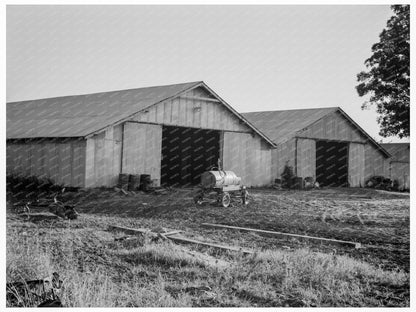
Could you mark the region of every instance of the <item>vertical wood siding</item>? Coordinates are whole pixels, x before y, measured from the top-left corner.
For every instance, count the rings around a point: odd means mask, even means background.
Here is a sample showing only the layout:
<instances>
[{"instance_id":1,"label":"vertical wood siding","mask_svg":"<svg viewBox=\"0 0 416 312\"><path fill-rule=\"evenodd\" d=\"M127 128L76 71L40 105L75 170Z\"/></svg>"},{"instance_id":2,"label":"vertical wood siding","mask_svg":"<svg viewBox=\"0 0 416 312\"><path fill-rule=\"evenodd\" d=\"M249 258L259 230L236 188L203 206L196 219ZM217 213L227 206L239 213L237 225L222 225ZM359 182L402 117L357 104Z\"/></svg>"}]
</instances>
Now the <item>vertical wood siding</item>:
<instances>
[{"instance_id":1,"label":"vertical wood siding","mask_svg":"<svg viewBox=\"0 0 416 312\"><path fill-rule=\"evenodd\" d=\"M397 180L400 189L410 189L410 148L402 148L393 152L392 157L389 162L389 178L393 180Z\"/></svg>"},{"instance_id":2,"label":"vertical wood siding","mask_svg":"<svg viewBox=\"0 0 416 312\"><path fill-rule=\"evenodd\" d=\"M199 89L194 89L185 94L181 97L176 98L154 105L146 110L138 113L130 119L136 121L158 123L167 125L222 130L248 132L252 131L222 104L217 102L201 100L200 98L210 98L211 96Z\"/></svg>"},{"instance_id":3,"label":"vertical wood siding","mask_svg":"<svg viewBox=\"0 0 416 312\"><path fill-rule=\"evenodd\" d=\"M307 137L318 139L326 139L337 140L366 142L366 137L361 133L346 119L338 112L333 113L328 115L299 132L298 131L298 136Z\"/></svg>"},{"instance_id":4,"label":"vertical wood siding","mask_svg":"<svg viewBox=\"0 0 416 312\"><path fill-rule=\"evenodd\" d=\"M393 161L389 163L389 178L394 181L396 179L399 184L399 189L410 189L410 163Z\"/></svg>"},{"instance_id":5,"label":"vertical wood siding","mask_svg":"<svg viewBox=\"0 0 416 312\"><path fill-rule=\"evenodd\" d=\"M273 165L276 169L274 170L275 174L274 178L280 178L286 164L290 166L295 169L296 142L295 139L292 139L278 145L276 149L272 151L273 159Z\"/></svg>"},{"instance_id":6,"label":"vertical wood siding","mask_svg":"<svg viewBox=\"0 0 416 312\"><path fill-rule=\"evenodd\" d=\"M224 169L229 170L235 169L236 173L244 178L248 186L269 185L272 179L271 158L271 149L259 136L251 137L253 130L243 123L221 103L213 101L214 97L202 88L196 88L179 97L156 104L145 110L134 115L122 125L117 126L112 130L110 126L106 131L87 139L87 156L86 183L87 187L98 186L115 186L119 172L134 174L149 174L159 185L161 171L162 125L221 130L220 151L222 155ZM123 130L123 139L117 135L117 127ZM231 150L234 146L238 146L235 156ZM116 143L123 141L122 148Z\"/></svg>"},{"instance_id":7,"label":"vertical wood siding","mask_svg":"<svg viewBox=\"0 0 416 312\"><path fill-rule=\"evenodd\" d=\"M160 185L161 163L162 133L162 126L127 122L124 127L123 161L122 169L123 173L136 174L150 174L156 185Z\"/></svg>"},{"instance_id":8,"label":"vertical wood siding","mask_svg":"<svg viewBox=\"0 0 416 312\"><path fill-rule=\"evenodd\" d=\"M315 140L307 139L297 139L297 168L296 172L298 177L306 178L307 177L311 177L316 178L316 144Z\"/></svg>"},{"instance_id":9,"label":"vertical wood siding","mask_svg":"<svg viewBox=\"0 0 416 312\"><path fill-rule=\"evenodd\" d=\"M367 181L370 177L375 175L386 176L389 174L388 166L389 161L385 158L381 152L380 152L370 144L365 144L365 181Z\"/></svg>"},{"instance_id":10,"label":"vertical wood siding","mask_svg":"<svg viewBox=\"0 0 416 312\"><path fill-rule=\"evenodd\" d=\"M14 141L7 142L6 152L7 156L6 162L7 174L16 174L28 176L48 177L56 183L68 186L83 187L84 185L86 158L86 142L82 139L37 139L24 142Z\"/></svg>"},{"instance_id":11,"label":"vertical wood siding","mask_svg":"<svg viewBox=\"0 0 416 312\"><path fill-rule=\"evenodd\" d=\"M122 131L122 125L118 125L114 127L109 127L104 131L87 139L86 150L86 159L85 182L86 187L91 187L106 186L110 187L116 185L118 180L118 174L120 173L121 159Z\"/></svg>"},{"instance_id":12,"label":"vertical wood siding","mask_svg":"<svg viewBox=\"0 0 416 312\"><path fill-rule=\"evenodd\" d=\"M348 180L351 187L365 187L365 145L357 143L349 143L349 151L348 174Z\"/></svg>"},{"instance_id":13,"label":"vertical wood siding","mask_svg":"<svg viewBox=\"0 0 416 312\"><path fill-rule=\"evenodd\" d=\"M222 151L223 155L223 169L232 171L242 178L243 184L247 186L261 186L270 185L273 179L271 167L271 149L263 143L260 137L244 133L224 132L224 142Z\"/></svg>"}]
</instances>

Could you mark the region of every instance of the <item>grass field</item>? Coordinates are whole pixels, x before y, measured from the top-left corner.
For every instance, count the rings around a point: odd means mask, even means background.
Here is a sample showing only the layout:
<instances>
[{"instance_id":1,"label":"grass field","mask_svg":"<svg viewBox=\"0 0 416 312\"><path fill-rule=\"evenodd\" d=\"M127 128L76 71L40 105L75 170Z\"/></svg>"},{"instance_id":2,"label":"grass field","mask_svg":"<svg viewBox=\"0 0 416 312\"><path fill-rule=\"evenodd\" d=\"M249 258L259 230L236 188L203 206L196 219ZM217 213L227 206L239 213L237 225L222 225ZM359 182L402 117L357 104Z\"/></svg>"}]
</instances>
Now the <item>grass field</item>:
<instances>
[{"instance_id":1,"label":"grass field","mask_svg":"<svg viewBox=\"0 0 416 312\"><path fill-rule=\"evenodd\" d=\"M279 191L271 189L251 189L252 202L246 207L236 204L228 208L207 204L197 207L192 203L193 190L174 190L165 195L138 194L127 196L112 190L97 189L66 194L68 202L76 203L81 216L76 221L52 220L39 218L28 221L7 209L7 282L44 277L56 270L63 278L65 287L62 291L61 298L65 306L81 307L98 306L220 306L409 306L409 244L409 196L365 189L327 189L307 191ZM151 229L182 230L184 236L204 241L255 249L253 256L196 245L179 245L170 241L153 239L148 235L132 240L114 241L125 234L107 231L110 224L122 226ZM244 232L201 227L204 222L214 223L361 242L365 247L357 250L347 246L323 244L316 241L303 241Z\"/></svg>"}]
</instances>

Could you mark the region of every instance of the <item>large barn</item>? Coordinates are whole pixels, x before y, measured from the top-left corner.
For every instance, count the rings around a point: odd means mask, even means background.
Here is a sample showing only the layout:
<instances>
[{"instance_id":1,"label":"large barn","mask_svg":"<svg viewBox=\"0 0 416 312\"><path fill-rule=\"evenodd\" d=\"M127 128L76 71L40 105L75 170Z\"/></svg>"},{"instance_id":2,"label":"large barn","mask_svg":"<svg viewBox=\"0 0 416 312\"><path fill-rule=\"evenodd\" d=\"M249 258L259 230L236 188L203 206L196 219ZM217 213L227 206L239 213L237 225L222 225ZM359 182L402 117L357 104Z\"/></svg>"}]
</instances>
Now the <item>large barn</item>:
<instances>
[{"instance_id":1,"label":"large barn","mask_svg":"<svg viewBox=\"0 0 416 312\"><path fill-rule=\"evenodd\" d=\"M410 190L410 143L385 143L380 145L389 152L393 156L389 159L388 176L391 180L396 180L399 185L399 189L406 190Z\"/></svg>"},{"instance_id":2,"label":"large barn","mask_svg":"<svg viewBox=\"0 0 416 312\"><path fill-rule=\"evenodd\" d=\"M323 186L348 186L357 187L364 186L365 180L374 175L387 176L389 153L370 136L339 107L324 108L243 113L242 115L247 119L257 128L268 136L278 146L272 153L272 166L274 176L280 177L286 164L292 166L296 175L303 178L311 177Z\"/></svg>"},{"instance_id":3,"label":"large barn","mask_svg":"<svg viewBox=\"0 0 416 312\"><path fill-rule=\"evenodd\" d=\"M270 170L271 152L275 145L271 140L238 113L203 82L188 83L91 94L61 97L19 102L7 103L7 173L48 177L56 183L78 187L116 186L120 173L137 174L149 174L156 185L186 185L199 183L200 174L221 160L224 168L233 171L242 178L247 186L270 185L274 178Z\"/></svg>"}]
</instances>

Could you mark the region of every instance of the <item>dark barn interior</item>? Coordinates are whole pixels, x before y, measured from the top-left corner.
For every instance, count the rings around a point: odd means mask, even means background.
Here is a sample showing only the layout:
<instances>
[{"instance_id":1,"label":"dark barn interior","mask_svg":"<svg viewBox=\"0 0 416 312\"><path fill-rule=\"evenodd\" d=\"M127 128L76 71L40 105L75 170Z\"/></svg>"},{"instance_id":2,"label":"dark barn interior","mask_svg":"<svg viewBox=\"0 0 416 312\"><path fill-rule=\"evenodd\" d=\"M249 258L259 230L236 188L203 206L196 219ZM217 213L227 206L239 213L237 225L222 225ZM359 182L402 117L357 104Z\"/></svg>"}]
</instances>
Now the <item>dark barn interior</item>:
<instances>
[{"instance_id":1,"label":"dark barn interior","mask_svg":"<svg viewBox=\"0 0 416 312\"><path fill-rule=\"evenodd\" d=\"M163 126L162 135L162 151L161 174L161 184L167 186L179 186L196 185L200 183L200 177L202 173L217 165L220 154L220 131L181 127L167 126Z\"/></svg>"},{"instance_id":2,"label":"dark barn interior","mask_svg":"<svg viewBox=\"0 0 416 312\"><path fill-rule=\"evenodd\" d=\"M316 179L321 186L344 187L348 186L348 143L328 141L316 141Z\"/></svg>"}]
</instances>

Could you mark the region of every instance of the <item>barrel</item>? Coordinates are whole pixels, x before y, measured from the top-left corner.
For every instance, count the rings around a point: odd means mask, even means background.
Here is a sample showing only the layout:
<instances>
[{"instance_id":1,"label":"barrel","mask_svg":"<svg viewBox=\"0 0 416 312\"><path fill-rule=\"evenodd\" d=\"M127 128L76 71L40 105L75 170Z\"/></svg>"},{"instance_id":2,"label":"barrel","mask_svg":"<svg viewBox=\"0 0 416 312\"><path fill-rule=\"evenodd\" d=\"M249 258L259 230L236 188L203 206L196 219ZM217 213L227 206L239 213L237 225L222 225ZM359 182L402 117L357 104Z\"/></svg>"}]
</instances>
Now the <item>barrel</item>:
<instances>
[{"instance_id":1,"label":"barrel","mask_svg":"<svg viewBox=\"0 0 416 312\"><path fill-rule=\"evenodd\" d=\"M118 187L126 191L128 190L129 184L130 175L125 173L120 173L119 176L119 180Z\"/></svg>"},{"instance_id":2,"label":"barrel","mask_svg":"<svg viewBox=\"0 0 416 312\"><path fill-rule=\"evenodd\" d=\"M152 183L151 176L152 175L147 174L144 174L140 175L140 189L144 191L148 191L150 188Z\"/></svg>"},{"instance_id":3,"label":"barrel","mask_svg":"<svg viewBox=\"0 0 416 312\"><path fill-rule=\"evenodd\" d=\"M240 185L241 183L241 178L237 176L234 172L230 171L206 171L208 172L204 172L201 176L201 183L204 188L207 188L220 187L228 185Z\"/></svg>"},{"instance_id":4,"label":"barrel","mask_svg":"<svg viewBox=\"0 0 416 312\"><path fill-rule=\"evenodd\" d=\"M129 188L130 191L134 191L139 190L140 186L140 180L141 176L136 174L135 175L131 174L133 175L130 175Z\"/></svg>"}]
</instances>

